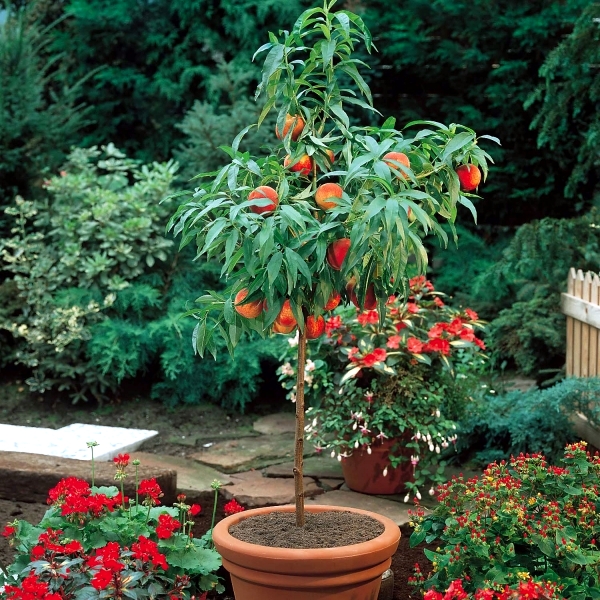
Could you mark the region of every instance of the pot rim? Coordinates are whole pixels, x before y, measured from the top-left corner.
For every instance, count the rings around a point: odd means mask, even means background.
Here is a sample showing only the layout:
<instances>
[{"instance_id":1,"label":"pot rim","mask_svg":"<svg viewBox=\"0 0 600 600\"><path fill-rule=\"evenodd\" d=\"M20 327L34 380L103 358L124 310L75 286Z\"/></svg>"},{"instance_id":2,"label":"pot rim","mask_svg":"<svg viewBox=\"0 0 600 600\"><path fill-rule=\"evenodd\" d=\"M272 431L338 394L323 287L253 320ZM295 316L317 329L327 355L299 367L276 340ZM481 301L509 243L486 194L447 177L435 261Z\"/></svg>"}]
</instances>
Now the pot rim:
<instances>
[{"instance_id":1,"label":"pot rim","mask_svg":"<svg viewBox=\"0 0 600 600\"><path fill-rule=\"evenodd\" d=\"M400 531L398 525L390 519L380 514L356 508L324 505L311 505L305 507L306 512L323 512L328 511L351 512L368 516L375 519L384 525L384 531L377 537L367 541L350 545L327 548L300 549L263 546L246 542L235 538L229 533L229 528L247 518L273 512L295 512L295 505L283 505L254 509L235 514L225 518L216 525L213 531L213 540L218 551L222 554L230 552L239 555L259 556L266 560L274 560L280 563L295 563L315 560L317 554L319 560L332 560L345 558L350 556L356 558L380 552L384 549L397 545L400 538Z\"/></svg>"}]
</instances>

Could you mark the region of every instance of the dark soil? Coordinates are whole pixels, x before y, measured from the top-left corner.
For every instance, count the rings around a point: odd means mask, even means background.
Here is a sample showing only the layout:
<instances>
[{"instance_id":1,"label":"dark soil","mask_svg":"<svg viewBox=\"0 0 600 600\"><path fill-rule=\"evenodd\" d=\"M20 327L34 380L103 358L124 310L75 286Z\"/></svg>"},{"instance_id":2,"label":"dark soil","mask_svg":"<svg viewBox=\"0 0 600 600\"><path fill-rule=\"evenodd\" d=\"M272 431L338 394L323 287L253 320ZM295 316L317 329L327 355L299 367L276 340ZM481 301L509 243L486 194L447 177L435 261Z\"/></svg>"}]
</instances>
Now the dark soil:
<instances>
[{"instance_id":1,"label":"dark soil","mask_svg":"<svg viewBox=\"0 0 600 600\"><path fill-rule=\"evenodd\" d=\"M418 562L426 575L430 569L430 562L424 557L423 550L424 546L434 550L434 545L427 546L423 544L416 548L411 549L408 544L412 528L405 526L400 529L402 534L398 550L393 557L391 567L394 574L394 600L419 600L423 597L408 584L408 579L413 573L414 564ZM38 524L48 507L43 504L34 504L14 502L0 500L0 531L7 522L12 522L15 518ZM212 515L213 498L211 494L205 493L189 500L200 504L202 508L201 513L195 517L194 535L199 537L210 528ZM12 561L13 553L6 539L0 536L0 564L8 564ZM220 574L226 586L226 591L224 595L216 597L220 600L233 600L233 594L227 573L223 569ZM217 521L224 517L223 507L226 501L219 497L217 509Z\"/></svg>"},{"instance_id":2,"label":"dark soil","mask_svg":"<svg viewBox=\"0 0 600 600\"><path fill-rule=\"evenodd\" d=\"M296 513L272 513L245 519L229 529L230 534L237 539L250 543L270 547L303 549L312 548L330 548L356 544L373 539L383 533L384 527L378 520L351 512L328 511L320 513L306 513L305 518L305 527L296 527Z\"/></svg>"}]
</instances>

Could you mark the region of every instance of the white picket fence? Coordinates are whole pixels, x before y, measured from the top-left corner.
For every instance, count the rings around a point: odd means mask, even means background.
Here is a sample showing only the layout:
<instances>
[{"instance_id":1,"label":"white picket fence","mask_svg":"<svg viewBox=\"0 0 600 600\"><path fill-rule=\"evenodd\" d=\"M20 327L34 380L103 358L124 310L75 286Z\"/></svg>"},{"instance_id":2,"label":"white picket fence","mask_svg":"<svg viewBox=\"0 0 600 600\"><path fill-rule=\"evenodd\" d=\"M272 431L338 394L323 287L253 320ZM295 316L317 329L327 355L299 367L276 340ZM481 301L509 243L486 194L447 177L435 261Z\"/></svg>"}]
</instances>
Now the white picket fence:
<instances>
[{"instance_id":1,"label":"white picket fence","mask_svg":"<svg viewBox=\"0 0 600 600\"><path fill-rule=\"evenodd\" d=\"M597 273L585 272L571 268L569 273L567 284L567 293L562 294L561 302L562 312L567 316L566 333L566 376L583 377L591 377L600 376L600 350L599 346L600 314L600 278Z\"/></svg>"}]
</instances>

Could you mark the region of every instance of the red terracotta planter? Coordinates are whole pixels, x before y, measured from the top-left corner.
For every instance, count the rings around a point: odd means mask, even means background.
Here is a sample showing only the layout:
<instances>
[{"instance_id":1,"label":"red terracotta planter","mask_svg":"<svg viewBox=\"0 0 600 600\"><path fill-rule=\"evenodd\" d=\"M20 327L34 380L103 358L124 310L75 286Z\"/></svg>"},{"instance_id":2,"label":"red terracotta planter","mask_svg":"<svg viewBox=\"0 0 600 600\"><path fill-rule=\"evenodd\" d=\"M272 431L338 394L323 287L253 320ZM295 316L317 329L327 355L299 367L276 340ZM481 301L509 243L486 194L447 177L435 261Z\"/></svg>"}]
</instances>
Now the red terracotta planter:
<instances>
[{"instance_id":1,"label":"red terracotta planter","mask_svg":"<svg viewBox=\"0 0 600 600\"><path fill-rule=\"evenodd\" d=\"M384 532L375 539L358 544L334 548L296 549L266 547L237 540L229 534L229 527L249 517L276 511L294 512L295 506L288 505L250 510L230 516L218 523L213 530L213 539L217 550L223 558L223 565L230 572L236 600L376 600L380 589L382 575L390 566L391 558L398 546L400 535L399 527L390 519L374 513L356 509L315 505L306 507L306 512L319 512L335 510L346 511L367 515L381 522L385 528Z\"/></svg>"},{"instance_id":2,"label":"red terracotta planter","mask_svg":"<svg viewBox=\"0 0 600 600\"><path fill-rule=\"evenodd\" d=\"M369 494L397 494L405 492L406 483L413 480L413 468L410 462L411 449L404 448L402 453L408 460L402 463L397 468L392 468L388 456L396 441L392 440L385 440L381 443L376 443L371 446L372 453L368 454L366 450L358 449L353 451L351 456L342 459L342 469L346 484L351 489L358 492ZM383 477L383 472L387 466L387 475Z\"/></svg>"}]
</instances>

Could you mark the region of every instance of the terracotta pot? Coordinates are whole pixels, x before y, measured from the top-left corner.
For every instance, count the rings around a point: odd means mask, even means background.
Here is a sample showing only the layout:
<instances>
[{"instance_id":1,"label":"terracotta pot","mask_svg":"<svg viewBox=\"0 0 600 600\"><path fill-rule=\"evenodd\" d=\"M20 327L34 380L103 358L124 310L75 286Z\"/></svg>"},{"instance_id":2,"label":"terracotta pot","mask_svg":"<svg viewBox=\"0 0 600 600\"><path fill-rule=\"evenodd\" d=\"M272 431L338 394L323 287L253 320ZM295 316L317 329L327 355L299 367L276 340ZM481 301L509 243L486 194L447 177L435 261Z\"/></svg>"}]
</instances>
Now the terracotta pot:
<instances>
[{"instance_id":1,"label":"terracotta pot","mask_svg":"<svg viewBox=\"0 0 600 600\"><path fill-rule=\"evenodd\" d=\"M388 457L391 450L396 444L396 440L383 440L383 443L376 443L371 446L371 454L361 449L354 450L350 456L342 459L342 469L346 484L351 489L358 492L369 494L397 494L405 492L406 483L413 480L413 468L410 462L411 448L404 448L401 453L409 460L402 463L396 468L392 468ZM384 478L383 472L387 466L388 471Z\"/></svg>"},{"instance_id":2,"label":"terracotta pot","mask_svg":"<svg viewBox=\"0 0 600 600\"><path fill-rule=\"evenodd\" d=\"M333 548L297 549L267 547L238 540L229 534L229 528L244 519L276 511L294 512L295 506L287 505L249 510L227 517L216 525L213 531L213 539L217 550L223 558L223 565L230 572L236 600L376 600L380 589L382 575L390 566L391 558L398 546L400 535L399 527L387 517L357 509L316 505L306 506L306 511L311 513L335 510L367 515L381 522L385 528L384 532L373 540L353 545Z\"/></svg>"}]
</instances>

